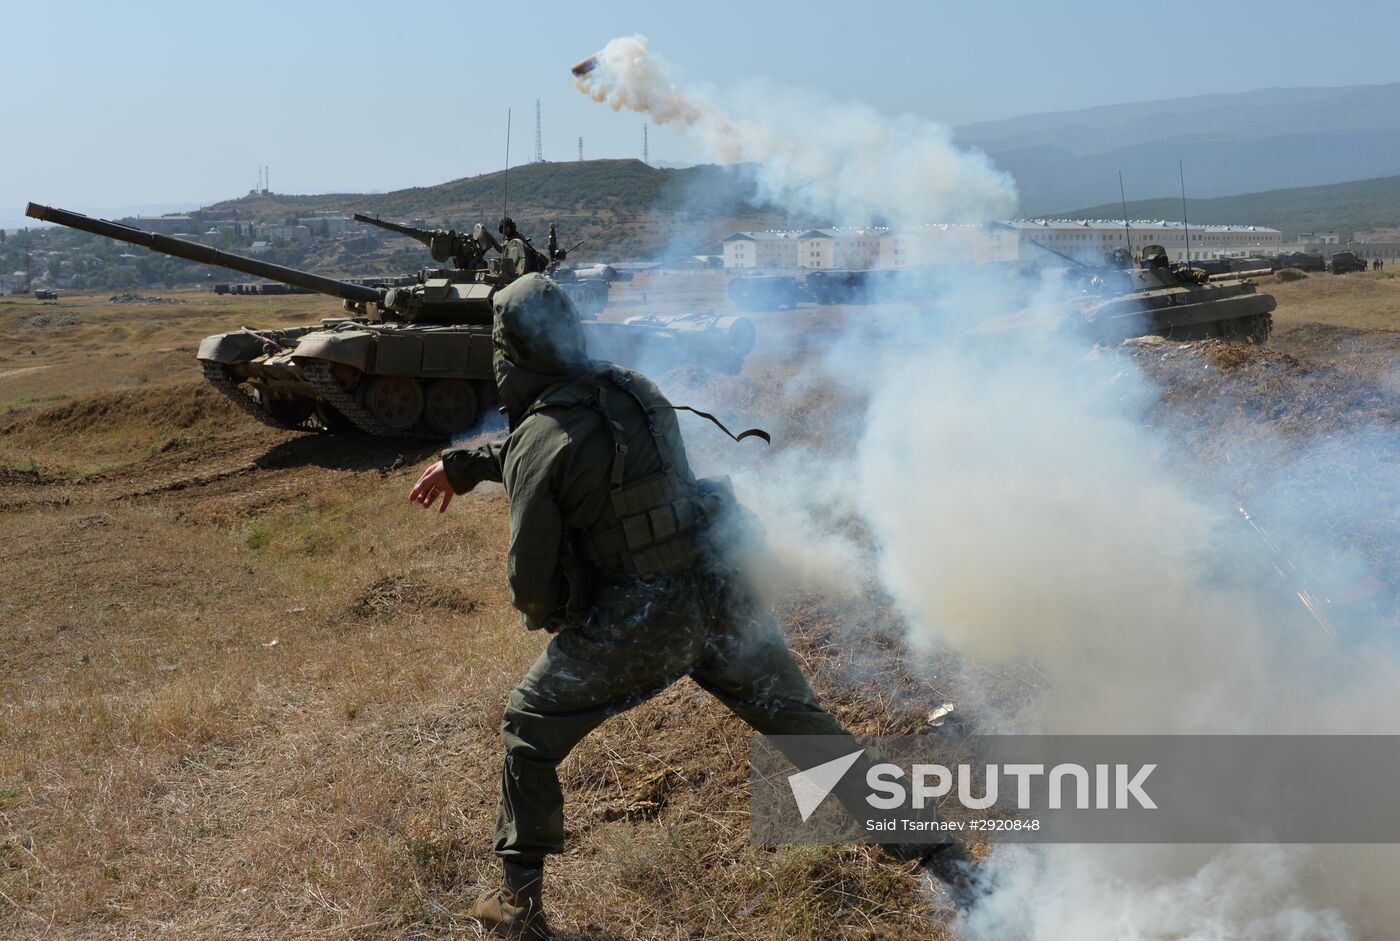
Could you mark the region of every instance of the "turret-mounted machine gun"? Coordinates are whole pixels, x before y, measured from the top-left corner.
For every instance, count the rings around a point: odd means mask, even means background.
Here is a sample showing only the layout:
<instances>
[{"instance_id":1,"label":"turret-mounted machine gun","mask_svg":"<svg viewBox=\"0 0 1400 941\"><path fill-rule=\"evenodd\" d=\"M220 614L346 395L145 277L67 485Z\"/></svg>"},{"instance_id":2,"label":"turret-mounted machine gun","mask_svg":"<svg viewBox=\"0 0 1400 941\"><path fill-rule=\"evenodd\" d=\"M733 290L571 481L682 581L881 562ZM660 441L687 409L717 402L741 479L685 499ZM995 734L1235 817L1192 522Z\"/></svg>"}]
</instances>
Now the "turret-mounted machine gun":
<instances>
[{"instance_id":1,"label":"turret-mounted machine gun","mask_svg":"<svg viewBox=\"0 0 1400 941\"><path fill-rule=\"evenodd\" d=\"M222 251L210 246L30 202L27 216L141 246L172 256L282 282L341 299L348 315L326 318L316 325L276 329L245 329L205 338L196 354L210 383L251 416L273 427L361 431L375 435L444 438L467 431L497 398L491 364L492 296L515 275L499 258L480 268L424 269L416 285L388 288L372 287ZM653 372L688 364L736 374L756 341L753 324L745 318L693 314L670 317L640 317L621 323L582 323L590 356ZM470 263L476 255L469 249L462 257Z\"/></svg>"},{"instance_id":2,"label":"turret-mounted machine gun","mask_svg":"<svg viewBox=\"0 0 1400 941\"><path fill-rule=\"evenodd\" d=\"M479 272L486 272L485 277L510 277L509 269L537 267L559 283L583 319L595 319L606 306L609 294L609 282L601 278L581 278L571 269L562 267L569 254L585 243L583 239L567 250L560 248L556 225L551 222L547 250L542 254L519 237L503 243L484 226L478 223L468 233L449 229L423 229L356 213L354 219L416 240L428 247L434 260L441 263L452 262L454 269L434 269L437 276L462 281L480 280ZM526 254L532 254L539 264L527 265ZM500 253L495 257L488 256L489 251Z\"/></svg>"},{"instance_id":3,"label":"turret-mounted machine gun","mask_svg":"<svg viewBox=\"0 0 1400 941\"><path fill-rule=\"evenodd\" d=\"M487 268L486 254L489 248L499 250L500 246L482 224L476 224L470 233L447 229L426 230L356 213L353 220L381 228L418 241L428 247L432 258L439 263L451 262L455 270L463 272L473 272Z\"/></svg>"}]
</instances>

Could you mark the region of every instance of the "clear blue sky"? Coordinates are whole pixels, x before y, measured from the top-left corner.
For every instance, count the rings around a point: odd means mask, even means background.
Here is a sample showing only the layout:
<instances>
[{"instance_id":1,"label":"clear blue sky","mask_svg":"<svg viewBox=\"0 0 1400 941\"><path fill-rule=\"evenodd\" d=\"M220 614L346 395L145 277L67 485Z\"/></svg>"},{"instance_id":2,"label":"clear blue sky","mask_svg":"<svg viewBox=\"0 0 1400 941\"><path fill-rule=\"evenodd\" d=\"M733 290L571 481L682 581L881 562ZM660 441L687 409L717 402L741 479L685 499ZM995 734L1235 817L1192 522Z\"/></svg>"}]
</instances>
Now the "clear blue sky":
<instances>
[{"instance_id":1,"label":"clear blue sky","mask_svg":"<svg viewBox=\"0 0 1400 941\"><path fill-rule=\"evenodd\" d=\"M1399 81L1400 3L1243 2L1226 4L1112 3L753 2L431 3L337 2L9 2L1 8L6 135L0 151L0 211L22 206L26 199L85 209L198 202L239 195L253 186L258 165L270 164L272 189L280 192L377 191L431 184L498 168L503 162L505 111L514 109L512 163L532 157L535 98L543 100L545 158L574 159L580 134L588 157L640 156L641 118L594 104L572 88L567 67L614 36L640 32L693 80L722 87L755 77L897 112L913 112L950 125L1044 111L1275 86L1368 84ZM685 161L695 157L678 133L652 128L652 161Z\"/></svg>"}]
</instances>

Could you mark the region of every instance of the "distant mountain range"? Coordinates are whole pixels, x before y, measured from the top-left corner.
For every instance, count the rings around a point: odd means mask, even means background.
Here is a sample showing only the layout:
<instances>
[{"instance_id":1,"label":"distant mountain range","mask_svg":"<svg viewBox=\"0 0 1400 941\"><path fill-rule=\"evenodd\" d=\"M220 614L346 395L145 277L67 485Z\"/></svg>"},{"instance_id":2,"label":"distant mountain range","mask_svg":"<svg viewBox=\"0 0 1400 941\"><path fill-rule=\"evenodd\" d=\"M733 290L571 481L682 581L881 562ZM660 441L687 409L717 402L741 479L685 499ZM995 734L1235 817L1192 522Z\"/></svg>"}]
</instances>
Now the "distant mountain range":
<instances>
[{"instance_id":1,"label":"distant mountain range","mask_svg":"<svg viewBox=\"0 0 1400 941\"><path fill-rule=\"evenodd\" d=\"M1400 218L1400 175L1382 178L1318 186L1274 190L1206 199L1187 199L1187 218L1190 223L1213 224L1253 224L1280 228L1288 238L1311 232L1337 231L1347 238L1355 231L1396 225ZM1130 218L1177 220L1182 218L1182 203L1178 196L1149 200L1128 201L1127 207ZM1118 201L1054 215L1065 218L1086 219L1121 218L1124 211Z\"/></svg>"},{"instance_id":2,"label":"distant mountain range","mask_svg":"<svg viewBox=\"0 0 1400 941\"><path fill-rule=\"evenodd\" d=\"M510 170L510 211L529 234L544 236L546 222L557 221L568 243L587 237L588 251L626 258L652 253L713 250L717 241L737 230L822 224L834 221L795 219L769 206L754 205L749 168L704 166L674 169L653 168L635 159L527 164ZM1290 238L1304 232L1361 229L1400 224L1400 175L1373 179L1188 200L1188 219L1199 223L1256 224L1281 228ZM371 195L335 194L312 196L252 195L210 206L205 213L237 212L246 219L276 220L316 210L360 211L399 221L421 216L432 225L466 226L478 221L493 224L500 213L504 179L501 172L436 185ZM1128 211L1133 218L1180 219L1182 210L1179 194L1160 198L1129 200ZM1073 210L1060 205L1043 214L1069 218L1119 218L1123 207L1099 196Z\"/></svg>"},{"instance_id":3,"label":"distant mountain range","mask_svg":"<svg viewBox=\"0 0 1400 941\"><path fill-rule=\"evenodd\" d=\"M1281 88L1098 107L971 124L955 129L957 142L982 149L1018 180L1023 212L1032 215L1061 213L1069 207L1105 204L1118 197L1118 172L1122 170L1129 200L1179 195L1178 158L1184 161L1188 196L1202 198L1400 175L1400 83L1332 88Z\"/></svg>"}]
</instances>

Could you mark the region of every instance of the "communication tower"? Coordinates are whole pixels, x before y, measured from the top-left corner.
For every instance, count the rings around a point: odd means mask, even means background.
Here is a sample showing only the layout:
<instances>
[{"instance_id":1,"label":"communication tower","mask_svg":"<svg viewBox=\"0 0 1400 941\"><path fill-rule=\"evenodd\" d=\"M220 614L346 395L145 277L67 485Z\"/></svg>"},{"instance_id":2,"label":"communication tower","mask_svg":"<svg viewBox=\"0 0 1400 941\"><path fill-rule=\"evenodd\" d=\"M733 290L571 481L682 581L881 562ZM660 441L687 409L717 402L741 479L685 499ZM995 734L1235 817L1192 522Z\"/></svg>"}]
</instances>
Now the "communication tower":
<instances>
[{"instance_id":1,"label":"communication tower","mask_svg":"<svg viewBox=\"0 0 1400 941\"><path fill-rule=\"evenodd\" d=\"M535 141L534 162L539 163L544 162L542 147L542 130L541 101L537 98L536 103Z\"/></svg>"}]
</instances>

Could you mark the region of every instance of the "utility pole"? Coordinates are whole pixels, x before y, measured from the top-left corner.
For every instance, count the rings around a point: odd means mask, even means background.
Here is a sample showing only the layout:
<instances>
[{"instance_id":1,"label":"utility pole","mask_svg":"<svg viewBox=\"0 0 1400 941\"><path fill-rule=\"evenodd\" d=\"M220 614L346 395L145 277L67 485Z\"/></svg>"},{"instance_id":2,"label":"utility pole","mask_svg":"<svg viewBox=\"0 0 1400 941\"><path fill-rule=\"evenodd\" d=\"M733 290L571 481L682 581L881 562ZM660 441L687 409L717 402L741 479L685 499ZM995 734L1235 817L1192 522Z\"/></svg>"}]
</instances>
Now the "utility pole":
<instances>
[{"instance_id":1,"label":"utility pole","mask_svg":"<svg viewBox=\"0 0 1400 941\"><path fill-rule=\"evenodd\" d=\"M583 138L581 135L578 139L578 161L582 163L584 159L583 152Z\"/></svg>"},{"instance_id":2,"label":"utility pole","mask_svg":"<svg viewBox=\"0 0 1400 941\"><path fill-rule=\"evenodd\" d=\"M542 130L541 101L537 98L536 103L535 149L534 156L534 162L539 163L544 162L542 147Z\"/></svg>"},{"instance_id":3,"label":"utility pole","mask_svg":"<svg viewBox=\"0 0 1400 941\"><path fill-rule=\"evenodd\" d=\"M643 128L643 152L642 159L643 163L649 165L648 123L644 121Z\"/></svg>"}]
</instances>

